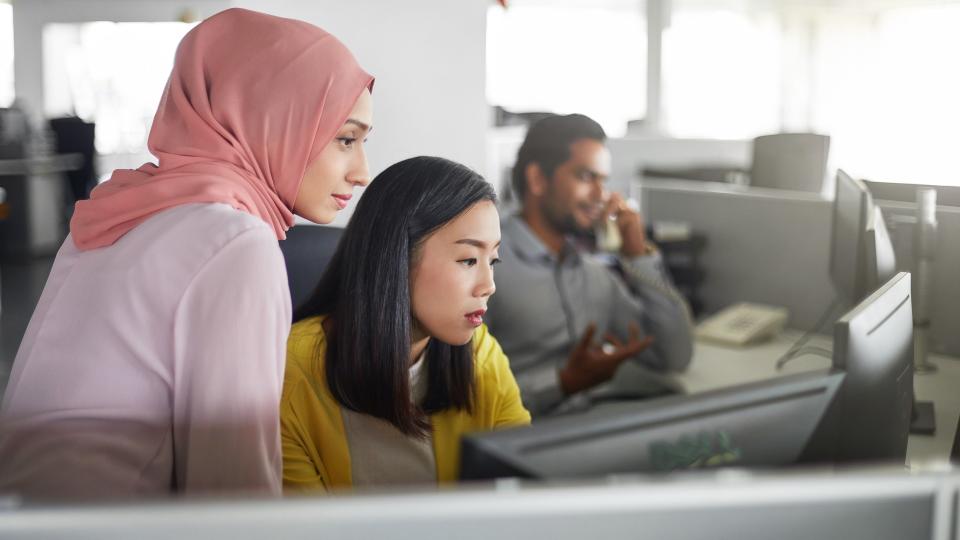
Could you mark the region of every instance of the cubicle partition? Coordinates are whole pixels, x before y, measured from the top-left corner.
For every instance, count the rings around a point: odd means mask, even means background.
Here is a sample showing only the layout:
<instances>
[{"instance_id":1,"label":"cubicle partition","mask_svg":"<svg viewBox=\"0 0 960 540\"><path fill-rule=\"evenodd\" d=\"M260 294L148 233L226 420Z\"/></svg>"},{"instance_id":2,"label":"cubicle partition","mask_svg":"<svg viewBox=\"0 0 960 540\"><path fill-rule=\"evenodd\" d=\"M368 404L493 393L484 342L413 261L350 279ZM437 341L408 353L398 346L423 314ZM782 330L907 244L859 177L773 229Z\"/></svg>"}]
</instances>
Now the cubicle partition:
<instances>
[{"instance_id":1,"label":"cubicle partition","mask_svg":"<svg viewBox=\"0 0 960 540\"><path fill-rule=\"evenodd\" d=\"M361 496L303 497L284 500L183 500L169 503L110 505L76 508L0 509L0 537L7 539L112 538L137 538L326 539L388 538L398 540L464 539L528 540L535 537L560 540L736 538L740 540L835 538L847 540L953 540L956 536L957 500L960 478L955 472L919 474L871 471L759 476L729 472L668 481L639 478L622 478L577 485L522 485L510 480L492 488L411 492Z\"/></svg>"},{"instance_id":2,"label":"cubicle partition","mask_svg":"<svg viewBox=\"0 0 960 540\"><path fill-rule=\"evenodd\" d=\"M639 183L645 219L649 221L683 221L708 238L700 259L705 275L701 290L705 313L711 313L737 302L747 301L786 307L790 313L789 326L804 330L811 328L836 295L828 274L832 201L815 194L782 190L744 187L707 182L647 180ZM937 212L939 235L934 271L932 351L960 357L960 265L960 244L953 239L960 237L960 208L940 205ZM911 272L913 233L911 218L914 213L914 204L879 200L894 244L898 270Z\"/></svg>"},{"instance_id":3,"label":"cubicle partition","mask_svg":"<svg viewBox=\"0 0 960 540\"><path fill-rule=\"evenodd\" d=\"M960 357L960 240L960 206L938 205L936 214L938 229L932 275L933 281L930 307L931 323L931 351ZM876 202L883 212L896 254L898 271L911 271L915 266L914 252L915 216L915 204L885 200L875 197Z\"/></svg>"},{"instance_id":4,"label":"cubicle partition","mask_svg":"<svg viewBox=\"0 0 960 540\"><path fill-rule=\"evenodd\" d=\"M689 181L647 181L642 183L642 204L646 221L684 221L706 236L708 242L699 259L706 274L701 289L705 313L711 313L738 302L753 302L786 307L790 312L789 326L802 329L811 328L835 297L828 273L832 203L817 194Z\"/></svg>"}]
</instances>

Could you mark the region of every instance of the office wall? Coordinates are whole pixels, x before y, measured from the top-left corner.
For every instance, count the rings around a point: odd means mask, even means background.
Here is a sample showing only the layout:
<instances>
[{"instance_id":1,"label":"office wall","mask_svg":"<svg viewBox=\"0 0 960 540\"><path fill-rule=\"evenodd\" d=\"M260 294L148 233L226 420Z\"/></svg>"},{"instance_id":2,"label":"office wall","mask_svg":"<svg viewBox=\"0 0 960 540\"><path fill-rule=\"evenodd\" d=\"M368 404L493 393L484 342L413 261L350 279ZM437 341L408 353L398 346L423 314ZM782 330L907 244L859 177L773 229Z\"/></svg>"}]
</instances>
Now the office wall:
<instances>
[{"instance_id":1,"label":"office wall","mask_svg":"<svg viewBox=\"0 0 960 540\"><path fill-rule=\"evenodd\" d=\"M374 130L369 138L368 155L372 174L377 173L396 161L418 155L436 155L459 161L486 174L486 134L491 122L491 114L485 98L485 40L487 0L404 0L365 0L361 2L337 2L326 0L247 0L233 2L238 6L305 20L322 27L334 34L351 49L363 67L376 77L374 89ZM356 202L338 216L334 224L345 224Z\"/></svg>"},{"instance_id":2,"label":"office wall","mask_svg":"<svg viewBox=\"0 0 960 540\"><path fill-rule=\"evenodd\" d=\"M374 96L375 129L370 139L370 159L373 170L377 171L400 159L422 154L433 154L457 160L482 171L486 168L486 134L492 116L485 99L485 49L486 9L493 3L489 0L404 0L364 0L360 2L316 0L236 0L235 5L301 19L323 27L337 36L352 50L362 66L376 77Z\"/></svg>"},{"instance_id":3,"label":"office wall","mask_svg":"<svg viewBox=\"0 0 960 540\"><path fill-rule=\"evenodd\" d=\"M790 326L803 329L811 328L835 296L828 272L830 244L832 202L813 194L683 181L645 181L642 189L645 217L649 220L688 221L695 230L706 234L708 242L701 261L707 272L702 294L708 314L742 300L786 307L790 312ZM936 352L960 356L960 262L960 244L949 239L960 237L960 208L940 207L938 211L939 237L934 273L933 322L931 349ZM902 203L880 202L894 245L899 269L909 271L912 267L912 229L907 221L897 217L913 215L912 206Z\"/></svg>"}]
</instances>

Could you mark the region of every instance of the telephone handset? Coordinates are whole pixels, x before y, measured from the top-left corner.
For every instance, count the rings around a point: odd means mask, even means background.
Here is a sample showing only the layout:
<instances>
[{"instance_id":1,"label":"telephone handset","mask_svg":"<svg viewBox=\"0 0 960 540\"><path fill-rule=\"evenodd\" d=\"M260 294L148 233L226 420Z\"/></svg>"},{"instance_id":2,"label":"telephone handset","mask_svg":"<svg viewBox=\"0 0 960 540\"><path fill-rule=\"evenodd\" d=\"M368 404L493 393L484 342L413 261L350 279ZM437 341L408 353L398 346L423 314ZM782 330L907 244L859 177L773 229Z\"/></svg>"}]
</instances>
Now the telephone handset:
<instances>
[{"instance_id":1,"label":"telephone handset","mask_svg":"<svg viewBox=\"0 0 960 540\"><path fill-rule=\"evenodd\" d=\"M702 321L696 328L696 336L701 339L731 345L741 346L772 337L781 331L784 327L788 318L788 312L785 308L746 303L740 303L729 307Z\"/></svg>"}]
</instances>

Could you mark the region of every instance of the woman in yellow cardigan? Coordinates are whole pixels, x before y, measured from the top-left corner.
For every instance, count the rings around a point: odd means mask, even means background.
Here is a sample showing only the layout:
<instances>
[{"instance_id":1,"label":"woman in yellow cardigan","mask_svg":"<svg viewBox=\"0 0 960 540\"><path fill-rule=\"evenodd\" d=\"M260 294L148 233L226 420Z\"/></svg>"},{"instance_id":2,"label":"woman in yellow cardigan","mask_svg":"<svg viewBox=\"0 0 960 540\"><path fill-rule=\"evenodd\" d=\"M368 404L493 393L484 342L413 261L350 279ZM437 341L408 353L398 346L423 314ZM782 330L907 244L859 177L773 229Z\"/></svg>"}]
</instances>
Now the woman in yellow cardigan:
<instances>
[{"instance_id":1,"label":"woman in yellow cardigan","mask_svg":"<svg viewBox=\"0 0 960 540\"><path fill-rule=\"evenodd\" d=\"M366 190L315 293L297 312L288 344L288 354L281 408L284 484L286 491L405 484L431 484L454 481L458 475L460 435L473 431L528 424L531 417L521 403L519 391L501 347L481 323L488 299L495 291L493 272L501 236L495 194L489 183L468 168L441 158L419 157L397 163L380 174Z\"/></svg>"}]
</instances>

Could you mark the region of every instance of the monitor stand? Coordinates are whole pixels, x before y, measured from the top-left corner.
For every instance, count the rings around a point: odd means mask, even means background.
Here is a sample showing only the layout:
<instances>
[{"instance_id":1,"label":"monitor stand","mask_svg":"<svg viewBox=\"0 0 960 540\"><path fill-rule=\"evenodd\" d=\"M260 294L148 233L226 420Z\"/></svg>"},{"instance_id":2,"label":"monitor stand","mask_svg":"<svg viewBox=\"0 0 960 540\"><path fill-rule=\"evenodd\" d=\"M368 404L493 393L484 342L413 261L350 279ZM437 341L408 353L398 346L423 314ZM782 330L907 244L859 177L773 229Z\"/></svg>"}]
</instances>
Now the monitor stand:
<instances>
[{"instance_id":1,"label":"monitor stand","mask_svg":"<svg viewBox=\"0 0 960 540\"><path fill-rule=\"evenodd\" d=\"M936 430L934 407L933 401L918 401L914 400L911 419L910 433L926 435L934 435Z\"/></svg>"}]
</instances>

